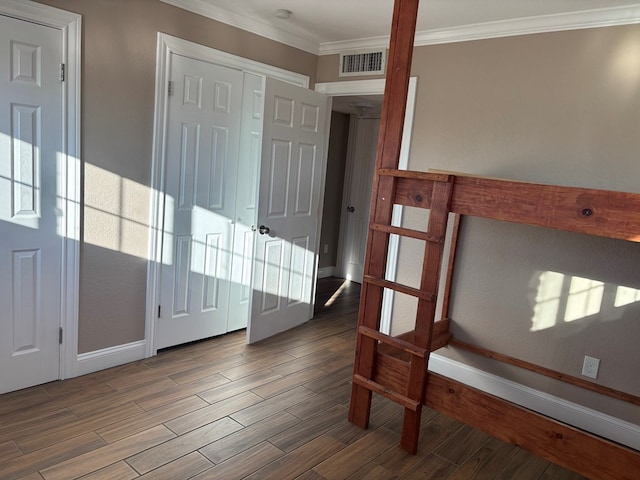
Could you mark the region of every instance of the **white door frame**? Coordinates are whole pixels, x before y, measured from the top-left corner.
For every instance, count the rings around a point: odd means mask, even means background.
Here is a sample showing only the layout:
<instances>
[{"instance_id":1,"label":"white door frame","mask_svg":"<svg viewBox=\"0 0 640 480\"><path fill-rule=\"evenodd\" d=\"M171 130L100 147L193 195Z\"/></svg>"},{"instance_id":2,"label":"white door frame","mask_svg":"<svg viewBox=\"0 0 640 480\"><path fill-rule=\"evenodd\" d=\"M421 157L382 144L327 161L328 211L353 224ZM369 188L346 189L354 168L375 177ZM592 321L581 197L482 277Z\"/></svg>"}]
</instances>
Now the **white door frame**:
<instances>
[{"instance_id":1,"label":"white door frame","mask_svg":"<svg viewBox=\"0 0 640 480\"><path fill-rule=\"evenodd\" d=\"M385 79L317 83L315 87L316 91L333 96L373 95L384 94L385 84ZM398 169L407 169L408 165L417 90L417 77L410 77L408 90L405 120L403 128L403 135ZM388 279L394 280L396 275L399 243L397 238L391 237L389 244L389 251L386 270ZM390 332L390 327L393 299L393 294L384 294L381 317L381 331ZM394 206L392 224L400 225L402 214L402 206ZM341 263L343 227L344 208L341 217L339 253L337 263Z\"/></svg>"},{"instance_id":2,"label":"white door frame","mask_svg":"<svg viewBox=\"0 0 640 480\"><path fill-rule=\"evenodd\" d=\"M77 376L79 279L80 223L80 177L81 166L80 148L81 40L81 16L76 14L28 0L1 0L0 5L0 13L19 19L54 28L61 31L63 41L62 50L62 61L65 65L65 79L63 93L63 152L59 152L57 161L60 178L66 178L66 182L62 182L62 191L58 193L62 200L59 205L61 212L62 235L61 308L60 316L63 339L60 350L60 379Z\"/></svg>"},{"instance_id":3,"label":"white door frame","mask_svg":"<svg viewBox=\"0 0 640 480\"><path fill-rule=\"evenodd\" d=\"M157 44L155 100L151 181L149 250L149 258L147 266L147 287L145 325L145 356L150 357L156 354L154 334L160 292L158 292L161 266L164 208L163 194L164 190L164 164L166 141L165 137L167 116L167 94L170 69L170 56L176 54L240 70L246 72L276 78L305 88L309 87L309 77L304 75L240 57L163 33L158 33Z\"/></svg>"}]
</instances>

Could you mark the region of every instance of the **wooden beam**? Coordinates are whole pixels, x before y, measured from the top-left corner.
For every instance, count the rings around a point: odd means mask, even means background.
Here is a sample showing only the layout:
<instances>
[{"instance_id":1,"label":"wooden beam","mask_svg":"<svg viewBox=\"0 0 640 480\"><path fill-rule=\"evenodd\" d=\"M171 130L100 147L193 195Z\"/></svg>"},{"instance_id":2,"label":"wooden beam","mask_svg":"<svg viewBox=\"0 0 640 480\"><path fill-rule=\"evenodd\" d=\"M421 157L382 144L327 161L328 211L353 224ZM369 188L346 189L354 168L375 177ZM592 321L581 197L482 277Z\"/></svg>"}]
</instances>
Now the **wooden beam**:
<instances>
[{"instance_id":1,"label":"wooden beam","mask_svg":"<svg viewBox=\"0 0 640 480\"><path fill-rule=\"evenodd\" d=\"M455 176L454 188L451 211L458 214L492 219L593 235L640 242L640 194L634 193L529 183L459 174ZM398 180L396 198L399 204L421 208L430 208L432 183L408 176Z\"/></svg>"},{"instance_id":2,"label":"wooden beam","mask_svg":"<svg viewBox=\"0 0 640 480\"><path fill-rule=\"evenodd\" d=\"M640 195L631 193L570 187L544 185L466 176L458 176L455 183L452 210L457 213L543 227L622 239L640 242Z\"/></svg>"},{"instance_id":3,"label":"wooden beam","mask_svg":"<svg viewBox=\"0 0 640 480\"><path fill-rule=\"evenodd\" d=\"M447 269L447 273L445 281L445 286L443 294L442 313L441 311L442 319L449 319L449 310L453 280L453 277L455 269L454 267L456 258L457 249L461 220L462 216L458 214L454 214L454 216L452 232Z\"/></svg>"},{"instance_id":4,"label":"wooden beam","mask_svg":"<svg viewBox=\"0 0 640 480\"><path fill-rule=\"evenodd\" d=\"M502 440L518 446L550 461L594 480L638 480L640 473L640 452L614 443L539 414L450 379L432 373L428 374L427 389L429 393L425 399L425 405L486 432Z\"/></svg>"}]
</instances>

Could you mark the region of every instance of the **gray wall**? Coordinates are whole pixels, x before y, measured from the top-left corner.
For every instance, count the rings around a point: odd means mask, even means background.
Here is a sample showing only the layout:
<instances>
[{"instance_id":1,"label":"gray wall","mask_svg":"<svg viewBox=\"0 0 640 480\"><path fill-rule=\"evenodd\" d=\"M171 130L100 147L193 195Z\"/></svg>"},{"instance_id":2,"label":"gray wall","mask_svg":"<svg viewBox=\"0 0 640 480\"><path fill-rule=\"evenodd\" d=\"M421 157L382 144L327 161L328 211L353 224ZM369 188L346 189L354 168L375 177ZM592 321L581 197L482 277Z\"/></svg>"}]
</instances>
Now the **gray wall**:
<instances>
[{"instance_id":1,"label":"gray wall","mask_svg":"<svg viewBox=\"0 0 640 480\"><path fill-rule=\"evenodd\" d=\"M440 169L535 182L640 192L640 26L622 26L419 47L414 50L412 74L418 77L418 93L409 168L416 170ZM615 307L618 286L640 289L639 275L640 245L467 218L464 223L450 310L455 337L578 377L585 354L602 359L598 383L640 396L638 340L640 336L640 302ZM439 352L497 374L640 424L639 408L449 348ZM418 242L406 242L401 246L398 280L417 287L420 273L415 266L422 249ZM394 331L410 329L406 318L414 320L412 302L397 302L394 314ZM335 56L321 58L318 81L335 81ZM423 227L425 214L406 209L404 224ZM594 304L585 301L584 278L604 283L591 285ZM559 291L553 281L563 278ZM552 297L560 297L555 308Z\"/></svg>"},{"instance_id":2,"label":"gray wall","mask_svg":"<svg viewBox=\"0 0 640 480\"><path fill-rule=\"evenodd\" d=\"M39 0L43 3L83 15L82 51L82 146L83 176L82 237L80 265L79 353L86 352L144 339L148 227L157 32L162 32L244 57L310 76L313 85L317 61L316 56L228 26L154 0Z\"/></svg>"}]
</instances>

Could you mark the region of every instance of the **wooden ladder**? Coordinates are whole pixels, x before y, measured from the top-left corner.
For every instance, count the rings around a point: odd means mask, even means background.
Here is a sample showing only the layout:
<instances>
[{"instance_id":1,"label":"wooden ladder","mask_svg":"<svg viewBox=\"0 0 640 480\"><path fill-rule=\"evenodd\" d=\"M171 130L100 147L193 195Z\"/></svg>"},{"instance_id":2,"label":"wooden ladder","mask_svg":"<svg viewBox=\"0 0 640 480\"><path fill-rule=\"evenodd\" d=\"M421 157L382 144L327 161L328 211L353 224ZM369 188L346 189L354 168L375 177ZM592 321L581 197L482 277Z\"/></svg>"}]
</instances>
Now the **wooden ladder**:
<instances>
[{"instance_id":1,"label":"wooden ladder","mask_svg":"<svg viewBox=\"0 0 640 480\"><path fill-rule=\"evenodd\" d=\"M437 294L454 177L446 174L413 172L391 169L377 169L374 181L374 195L365 262L356 341L356 350L349 417L350 421L364 428L368 428L372 391L404 406L404 413L401 446L410 453L417 453L421 411L425 393L429 352L449 342L448 321L437 322L434 330ZM384 279L390 234L422 240L425 244L420 285L417 289ZM384 288L415 297L418 302L414 331L399 337L392 337L380 332L380 316ZM426 232L391 226L390 208L395 204L410 204L430 209ZM402 186L412 180L420 180L420 192L410 191ZM413 201L407 201L407 196L413 197ZM395 198L402 195L406 198Z\"/></svg>"}]
</instances>

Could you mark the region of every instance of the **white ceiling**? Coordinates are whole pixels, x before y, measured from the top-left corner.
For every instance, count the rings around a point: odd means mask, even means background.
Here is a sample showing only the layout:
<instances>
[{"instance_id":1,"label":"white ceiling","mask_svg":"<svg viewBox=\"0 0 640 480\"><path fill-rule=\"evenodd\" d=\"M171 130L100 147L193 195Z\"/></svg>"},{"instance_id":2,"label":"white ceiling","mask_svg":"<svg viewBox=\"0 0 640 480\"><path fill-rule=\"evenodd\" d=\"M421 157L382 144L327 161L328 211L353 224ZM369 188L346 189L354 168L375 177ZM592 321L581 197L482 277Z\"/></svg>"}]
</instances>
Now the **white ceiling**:
<instances>
[{"instance_id":1,"label":"white ceiling","mask_svg":"<svg viewBox=\"0 0 640 480\"><path fill-rule=\"evenodd\" d=\"M325 54L357 48L374 48L387 44L394 0L161 0L316 54ZM640 23L640 2L629 0L421 0L419 10L416 39L417 44L437 43L528 33L633 23ZM273 15L278 8L292 11L291 17L284 21Z\"/></svg>"}]
</instances>

